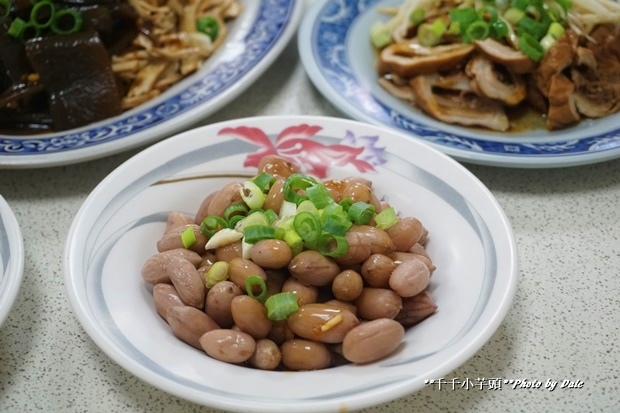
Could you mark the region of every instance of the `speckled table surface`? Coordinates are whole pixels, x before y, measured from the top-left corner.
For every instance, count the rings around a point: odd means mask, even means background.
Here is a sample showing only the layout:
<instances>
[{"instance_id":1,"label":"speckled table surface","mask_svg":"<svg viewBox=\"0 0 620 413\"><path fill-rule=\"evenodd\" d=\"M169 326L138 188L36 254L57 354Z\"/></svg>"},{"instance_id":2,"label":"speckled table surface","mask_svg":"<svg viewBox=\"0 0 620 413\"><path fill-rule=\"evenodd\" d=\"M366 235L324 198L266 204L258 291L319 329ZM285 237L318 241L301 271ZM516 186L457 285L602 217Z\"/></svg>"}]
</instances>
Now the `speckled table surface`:
<instances>
[{"instance_id":1,"label":"speckled table surface","mask_svg":"<svg viewBox=\"0 0 620 413\"><path fill-rule=\"evenodd\" d=\"M519 249L520 279L515 301L506 318L489 342L472 358L445 378L457 383L476 383L479 378L491 379L541 381L541 388L512 388L514 384L492 389L429 386L409 396L362 411L366 413L453 412L617 412L620 407L620 222L620 159L595 165L549 170L522 170L466 165L494 193L513 225ZM0 332L0 412L216 412L211 409L192 404L147 385L110 360L89 338L73 313L64 290L62 262L64 243L71 221L90 191L112 170L139 150L81 164L37 170L0 170L0 192L13 208L22 229L25 247L25 274L19 297ZM304 114L342 116L312 86L299 61L295 42L291 42L277 61L245 94L203 122L207 123L257 115ZM560 388L563 380L580 381L582 388ZM546 380L560 382L554 390L545 389Z\"/></svg>"}]
</instances>

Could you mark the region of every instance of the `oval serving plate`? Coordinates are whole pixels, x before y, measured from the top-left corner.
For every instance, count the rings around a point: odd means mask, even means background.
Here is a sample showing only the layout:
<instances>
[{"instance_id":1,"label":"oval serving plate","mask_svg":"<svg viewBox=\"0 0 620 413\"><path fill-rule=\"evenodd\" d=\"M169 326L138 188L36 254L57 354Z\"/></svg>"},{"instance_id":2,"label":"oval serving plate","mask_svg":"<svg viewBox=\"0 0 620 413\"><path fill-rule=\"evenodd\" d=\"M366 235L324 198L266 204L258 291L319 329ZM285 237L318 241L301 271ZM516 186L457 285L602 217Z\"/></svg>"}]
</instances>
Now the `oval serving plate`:
<instances>
[{"instance_id":1,"label":"oval serving plate","mask_svg":"<svg viewBox=\"0 0 620 413\"><path fill-rule=\"evenodd\" d=\"M583 121L577 126L559 131L535 130L530 132L503 134L451 125L435 120L389 94L377 84L376 65L376 55L369 41L369 29L374 22L389 18L376 10L380 7L401 5L402 0L318 0L303 18L298 35L300 57L309 76L319 91L339 109L352 118L390 127L407 133L414 138L423 140L443 152L461 161L496 166L532 168L541 168L571 166L600 162L620 157L620 113L600 119Z\"/></svg>"},{"instance_id":2,"label":"oval serving plate","mask_svg":"<svg viewBox=\"0 0 620 413\"><path fill-rule=\"evenodd\" d=\"M77 129L56 133L26 136L0 135L0 168L22 168L54 166L81 162L113 154L158 140L184 129L221 108L238 96L254 82L279 55L296 32L304 4L296 0L240 0L244 8L242 13L231 25L228 37L219 49L207 60L201 69L158 97L118 116Z\"/></svg>"},{"instance_id":3,"label":"oval serving plate","mask_svg":"<svg viewBox=\"0 0 620 413\"><path fill-rule=\"evenodd\" d=\"M2 326L9 314L15 302L19 292L23 278L24 260L24 251L22 234L17 220L12 210L4 198L0 195L0 327Z\"/></svg>"},{"instance_id":4,"label":"oval serving plate","mask_svg":"<svg viewBox=\"0 0 620 413\"><path fill-rule=\"evenodd\" d=\"M345 119L301 116L247 118L211 125L186 132L151 146L117 168L94 189L77 213L69 232L64 256L65 286L75 313L90 337L110 358L147 383L182 398L205 405L233 411L273 413L347 411L382 403L421 389L427 380L448 374L477 352L503 321L517 288L517 251L510 223L494 197L478 179L454 160L423 143L389 129ZM365 365L349 365L313 372L267 372L219 362L176 339L154 308L151 288L139 275L145 260L157 252L156 245L171 210L194 214L205 196L232 181L240 181L255 174L258 161L264 154L277 154L302 167L301 171L321 178L359 175L372 181L374 190L404 215L418 217L429 231L427 250L436 266L429 289L439 308L433 316L407 331L403 345L396 353L378 362Z\"/></svg>"}]
</instances>

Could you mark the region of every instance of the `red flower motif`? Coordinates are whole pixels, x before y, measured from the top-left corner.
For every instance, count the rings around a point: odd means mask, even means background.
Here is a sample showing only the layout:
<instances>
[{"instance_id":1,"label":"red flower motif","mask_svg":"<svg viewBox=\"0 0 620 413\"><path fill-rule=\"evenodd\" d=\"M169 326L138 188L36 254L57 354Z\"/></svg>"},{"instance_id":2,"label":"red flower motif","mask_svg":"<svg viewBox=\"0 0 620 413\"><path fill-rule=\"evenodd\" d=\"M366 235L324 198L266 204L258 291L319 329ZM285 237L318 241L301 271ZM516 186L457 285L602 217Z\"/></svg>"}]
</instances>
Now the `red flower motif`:
<instances>
[{"instance_id":1,"label":"red flower motif","mask_svg":"<svg viewBox=\"0 0 620 413\"><path fill-rule=\"evenodd\" d=\"M256 152L247 156L244 162L245 167L253 166L257 167L261 158L267 155L277 155L292 163L300 170L321 178L327 177L330 166L345 166L351 164L360 172L375 171L374 167L369 162L357 158L366 148L339 144L327 145L309 139L322 129L322 127L304 124L285 128L276 138L275 145L261 129L251 127L223 128L217 135L232 135L238 138L262 147Z\"/></svg>"}]
</instances>

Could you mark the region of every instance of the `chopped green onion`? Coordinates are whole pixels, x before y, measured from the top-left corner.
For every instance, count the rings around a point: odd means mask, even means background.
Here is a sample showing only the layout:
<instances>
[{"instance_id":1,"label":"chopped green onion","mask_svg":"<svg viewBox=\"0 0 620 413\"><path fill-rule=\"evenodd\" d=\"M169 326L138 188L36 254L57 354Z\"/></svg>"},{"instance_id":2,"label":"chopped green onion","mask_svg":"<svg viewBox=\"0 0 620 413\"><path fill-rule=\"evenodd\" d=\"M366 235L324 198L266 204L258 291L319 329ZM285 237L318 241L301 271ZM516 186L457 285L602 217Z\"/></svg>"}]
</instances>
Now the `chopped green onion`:
<instances>
[{"instance_id":1,"label":"chopped green onion","mask_svg":"<svg viewBox=\"0 0 620 413\"><path fill-rule=\"evenodd\" d=\"M280 208L279 217L282 219L295 215L297 211L297 204L284 200L286 201L283 201Z\"/></svg>"},{"instance_id":2,"label":"chopped green onion","mask_svg":"<svg viewBox=\"0 0 620 413\"><path fill-rule=\"evenodd\" d=\"M336 235L344 235L348 230L351 227L352 223L346 215L334 214L326 215L321 217L322 225L322 230L328 233Z\"/></svg>"},{"instance_id":3,"label":"chopped green onion","mask_svg":"<svg viewBox=\"0 0 620 413\"><path fill-rule=\"evenodd\" d=\"M243 238L243 233L229 228L223 228L215 233L212 237L210 237L205 246L206 250L214 249L231 244Z\"/></svg>"},{"instance_id":4,"label":"chopped green onion","mask_svg":"<svg viewBox=\"0 0 620 413\"><path fill-rule=\"evenodd\" d=\"M447 33L451 35L458 35L461 33L460 24L459 22L451 22L448 28Z\"/></svg>"},{"instance_id":5,"label":"chopped green onion","mask_svg":"<svg viewBox=\"0 0 620 413\"><path fill-rule=\"evenodd\" d=\"M416 26L423 22L425 18L426 13L425 9L421 7L418 7L413 10L412 11L409 16L409 20L412 25Z\"/></svg>"},{"instance_id":6,"label":"chopped green onion","mask_svg":"<svg viewBox=\"0 0 620 413\"><path fill-rule=\"evenodd\" d=\"M549 50L557 41L558 40L551 35L547 33L540 42L541 47L542 47L545 52Z\"/></svg>"},{"instance_id":7,"label":"chopped green onion","mask_svg":"<svg viewBox=\"0 0 620 413\"><path fill-rule=\"evenodd\" d=\"M246 218L245 216L241 215L233 215L228 221L228 227L231 228L235 228L238 223Z\"/></svg>"},{"instance_id":8,"label":"chopped green onion","mask_svg":"<svg viewBox=\"0 0 620 413\"><path fill-rule=\"evenodd\" d=\"M229 264L225 261L217 261L208 269L206 274L205 281L205 285L207 289L211 288L220 282L228 279Z\"/></svg>"},{"instance_id":9,"label":"chopped green onion","mask_svg":"<svg viewBox=\"0 0 620 413\"><path fill-rule=\"evenodd\" d=\"M281 292L283 293L278 293L271 296L265 301L265 306L267 310L267 315L270 320L275 321L285 320L292 314L296 312L299 308L296 294L291 292Z\"/></svg>"},{"instance_id":10,"label":"chopped green onion","mask_svg":"<svg viewBox=\"0 0 620 413\"><path fill-rule=\"evenodd\" d=\"M548 26L529 17L525 16L519 21L518 26L517 32L518 36L522 36L523 34L527 34L532 37L538 40L542 39L547 32Z\"/></svg>"},{"instance_id":11,"label":"chopped green onion","mask_svg":"<svg viewBox=\"0 0 620 413\"><path fill-rule=\"evenodd\" d=\"M317 245L317 250L323 255L331 257L338 257L342 256L348 252L349 245L345 237L341 235L336 235L327 233L323 233L319 239Z\"/></svg>"},{"instance_id":12,"label":"chopped green onion","mask_svg":"<svg viewBox=\"0 0 620 413\"><path fill-rule=\"evenodd\" d=\"M466 33L469 38L473 40L483 40L489 36L490 30L489 24L483 21L478 21L473 23L467 28Z\"/></svg>"},{"instance_id":13,"label":"chopped green onion","mask_svg":"<svg viewBox=\"0 0 620 413\"><path fill-rule=\"evenodd\" d=\"M22 30L20 35L20 39L24 42L25 42L31 39L36 38L41 36L41 29L35 26L30 23L29 23L25 26L24 26Z\"/></svg>"},{"instance_id":14,"label":"chopped green onion","mask_svg":"<svg viewBox=\"0 0 620 413\"><path fill-rule=\"evenodd\" d=\"M267 287L265 281L261 277L257 276L251 276L246 279L245 286L247 295L257 300L262 303L264 303L267 296ZM260 293L256 296L254 292L255 287L257 287L260 289Z\"/></svg>"},{"instance_id":15,"label":"chopped green onion","mask_svg":"<svg viewBox=\"0 0 620 413\"><path fill-rule=\"evenodd\" d=\"M306 245L313 246L315 245L321 233L321 224L317 216L308 212L300 212L294 217L293 226L296 232L302 239Z\"/></svg>"},{"instance_id":16,"label":"chopped green onion","mask_svg":"<svg viewBox=\"0 0 620 413\"><path fill-rule=\"evenodd\" d=\"M513 0L511 4L512 7L520 10L525 11L527 7L531 4L531 0Z\"/></svg>"},{"instance_id":17,"label":"chopped green onion","mask_svg":"<svg viewBox=\"0 0 620 413\"><path fill-rule=\"evenodd\" d=\"M376 22L371 26L370 31L370 36L372 44L375 48L380 49L392 43L392 38L390 33L386 25L381 22Z\"/></svg>"},{"instance_id":18,"label":"chopped green onion","mask_svg":"<svg viewBox=\"0 0 620 413\"><path fill-rule=\"evenodd\" d=\"M519 48L522 52L533 60L538 62L544 54L544 49L538 41L532 36L527 33L523 33L519 38L518 44Z\"/></svg>"},{"instance_id":19,"label":"chopped green onion","mask_svg":"<svg viewBox=\"0 0 620 413\"><path fill-rule=\"evenodd\" d=\"M562 37L565 33L565 31L564 27L560 24L556 22L552 22L554 23L551 23L547 32L547 34L557 40L558 39Z\"/></svg>"},{"instance_id":20,"label":"chopped green onion","mask_svg":"<svg viewBox=\"0 0 620 413\"><path fill-rule=\"evenodd\" d=\"M297 255L298 253L302 252L304 245L303 240L295 230L291 228L285 231L284 237L283 239L288 245L291 248L293 255Z\"/></svg>"},{"instance_id":21,"label":"chopped green onion","mask_svg":"<svg viewBox=\"0 0 620 413\"><path fill-rule=\"evenodd\" d=\"M490 23L491 29L490 36L497 40L501 39L505 37L509 34L509 30L508 26L504 20L500 18L497 18Z\"/></svg>"},{"instance_id":22,"label":"chopped green onion","mask_svg":"<svg viewBox=\"0 0 620 413\"><path fill-rule=\"evenodd\" d=\"M205 218L202 222L200 226L201 231L205 237L209 238L213 236L215 232L216 232L220 229L224 228L228 228L228 223L222 218L218 216L212 215Z\"/></svg>"},{"instance_id":23,"label":"chopped green onion","mask_svg":"<svg viewBox=\"0 0 620 413\"><path fill-rule=\"evenodd\" d=\"M372 218L375 212L375 208L373 205L363 202L356 202L349 208L348 213L349 218L356 224L360 225L364 225L368 223Z\"/></svg>"},{"instance_id":24,"label":"chopped green onion","mask_svg":"<svg viewBox=\"0 0 620 413\"><path fill-rule=\"evenodd\" d=\"M319 209L323 208L334 201L329 190L322 184L318 183L312 186L311 186L306 189L306 193L310 201Z\"/></svg>"},{"instance_id":25,"label":"chopped green onion","mask_svg":"<svg viewBox=\"0 0 620 413\"><path fill-rule=\"evenodd\" d=\"M269 209L264 212L265 219L266 217L268 222L270 225L278 219L278 215L273 210Z\"/></svg>"},{"instance_id":26,"label":"chopped green onion","mask_svg":"<svg viewBox=\"0 0 620 413\"><path fill-rule=\"evenodd\" d=\"M458 22L460 26L461 32L462 34L469 25L479 20L479 17L474 8L469 7L467 8L455 8L450 11L450 18L451 22Z\"/></svg>"},{"instance_id":27,"label":"chopped green onion","mask_svg":"<svg viewBox=\"0 0 620 413\"><path fill-rule=\"evenodd\" d=\"M20 38L24 29L28 24L29 23L25 22L22 18L16 17L13 21L9 27L7 31L7 34L15 38Z\"/></svg>"},{"instance_id":28,"label":"chopped green onion","mask_svg":"<svg viewBox=\"0 0 620 413\"><path fill-rule=\"evenodd\" d=\"M296 213L304 212L308 212L314 214L314 215L318 215L318 209L315 205L311 200L303 200L297 207Z\"/></svg>"},{"instance_id":29,"label":"chopped green onion","mask_svg":"<svg viewBox=\"0 0 620 413\"><path fill-rule=\"evenodd\" d=\"M64 35L70 34L78 32L81 28L83 23L83 19L81 13L73 9L63 9L59 10L55 13L50 26L52 31L57 34Z\"/></svg>"},{"instance_id":30,"label":"chopped green onion","mask_svg":"<svg viewBox=\"0 0 620 413\"><path fill-rule=\"evenodd\" d=\"M238 231L243 232L246 227L254 225L259 225L268 226L270 223L264 213L260 212L256 212L249 215L243 219L237 222L234 229Z\"/></svg>"},{"instance_id":31,"label":"chopped green onion","mask_svg":"<svg viewBox=\"0 0 620 413\"><path fill-rule=\"evenodd\" d=\"M395 211L393 207L390 207L385 209L376 215L374 219L377 228L385 230L393 225L398 222L398 218Z\"/></svg>"},{"instance_id":32,"label":"chopped green onion","mask_svg":"<svg viewBox=\"0 0 620 413\"><path fill-rule=\"evenodd\" d=\"M286 201L292 202L296 205L305 200L309 198L306 196L299 195L297 191L302 190L304 191L311 186L316 184L317 182L314 178L301 174L291 174L286 180L283 186L283 191L284 197Z\"/></svg>"},{"instance_id":33,"label":"chopped green onion","mask_svg":"<svg viewBox=\"0 0 620 413\"><path fill-rule=\"evenodd\" d=\"M568 12L568 11L572 6L572 1L570 0L556 0L556 4L557 3L561 6L564 11L564 12Z\"/></svg>"},{"instance_id":34,"label":"chopped green onion","mask_svg":"<svg viewBox=\"0 0 620 413\"><path fill-rule=\"evenodd\" d=\"M276 178L266 172L262 172L262 173L255 177L252 181L264 192L268 192L271 187L271 186L276 180Z\"/></svg>"},{"instance_id":35,"label":"chopped green onion","mask_svg":"<svg viewBox=\"0 0 620 413\"><path fill-rule=\"evenodd\" d=\"M0 0L0 18L8 16L10 14L11 4L10 5L11 0Z\"/></svg>"},{"instance_id":36,"label":"chopped green onion","mask_svg":"<svg viewBox=\"0 0 620 413\"><path fill-rule=\"evenodd\" d=\"M219 31L219 24L217 20L209 16L204 17L200 18L196 21L196 30L206 35L213 41L218 37Z\"/></svg>"},{"instance_id":37,"label":"chopped green onion","mask_svg":"<svg viewBox=\"0 0 620 413\"><path fill-rule=\"evenodd\" d=\"M242 188L241 187L239 191L242 198L246 204L250 209L255 209L262 208L265 201L266 197L261 188L251 181L245 181Z\"/></svg>"},{"instance_id":38,"label":"chopped green onion","mask_svg":"<svg viewBox=\"0 0 620 413\"><path fill-rule=\"evenodd\" d=\"M421 45L427 47L431 47L439 44L443 35L447 29L445 25L441 19L436 19L432 24L428 23L424 23L419 26L417 34L418 40Z\"/></svg>"},{"instance_id":39,"label":"chopped green onion","mask_svg":"<svg viewBox=\"0 0 620 413\"><path fill-rule=\"evenodd\" d=\"M241 203L235 203L226 208L224 212L224 219L230 222L230 218L234 216L243 216L247 215L248 211L248 207L245 204ZM228 226L232 228L232 225Z\"/></svg>"},{"instance_id":40,"label":"chopped green onion","mask_svg":"<svg viewBox=\"0 0 620 413\"><path fill-rule=\"evenodd\" d=\"M181 237L184 248L188 248L192 246L197 240L192 227L188 227L182 232Z\"/></svg>"},{"instance_id":41,"label":"chopped green onion","mask_svg":"<svg viewBox=\"0 0 620 413\"><path fill-rule=\"evenodd\" d=\"M349 198L344 198L339 204L343 209L343 211L348 211L351 206L353 203L353 201Z\"/></svg>"},{"instance_id":42,"label":"chopped green onion","mask_svg":"<svg viewBox=\"0 0 620 413\"><path fill-rule=\"evenodd\" d=\"M284 237L285 233L284 229L280 228L272 227L268 225L252 225L244 227L244 235L245 241L249 244L254 244L260 240L269 239L281 239Z\"/></svg>"},{"instance_id":43,"label":"chopped green onion","mask_svg":"<svg viewBox=\"0 0 620 413\"><path fill-rule=\"evenodd\" d=\"M509 23L513 25L517 25L520 20L525 16L525 12L523 10L516 8L512 7L508 9L507 9L505 13L504 12L504 17Z\"/></svg>"},{"instance_id":44,"label":"chopped green onion","mask_svg":"<svg viewBox=\"0 0 620 413\"><path fill-rule=\"evenodd\" d=\"M50 26L54 17L56 10L54 5L51 1L47 0L42 0L37 3L32 7L30 15L30 24L36 27L41 29L46 28Z\"/></svg>"}]
</instances>

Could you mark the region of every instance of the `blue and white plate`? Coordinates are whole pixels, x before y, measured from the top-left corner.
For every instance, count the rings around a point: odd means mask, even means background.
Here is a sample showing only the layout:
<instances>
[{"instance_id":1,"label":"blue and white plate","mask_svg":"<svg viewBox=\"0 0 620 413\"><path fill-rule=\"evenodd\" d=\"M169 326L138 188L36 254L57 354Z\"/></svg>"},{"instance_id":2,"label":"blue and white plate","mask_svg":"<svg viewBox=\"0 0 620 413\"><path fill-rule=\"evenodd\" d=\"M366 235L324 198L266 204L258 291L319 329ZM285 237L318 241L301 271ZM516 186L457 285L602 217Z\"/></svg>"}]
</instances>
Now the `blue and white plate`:
<instances>
[{"instance_id":1,"label":"blue and white plate","mask_svg":"<svg viewBox=\"0 0 620 413\"><path fill-rule=\"evenodd\" d=\"M602 119L585 121L574 127L560 131L535 130L530 132L505 134L488 131L469 129L440 122L416 110L388 93L377 84L376 65L376 55L369 42L369 29L374 22L388 19L376 11L380 7L401 5L403 0L318 0L302 21L298 35L300 56L307 73L320 92L340 110L352 118L397 129L425 142L461 161L498 166L539 168L568 166L600 162L620 157L620 113Z\"/></svg>"},{"instance_id":2,"label":"blue and white plate","mask_svg":"<svg viewBox=\"0 0 620 413\"><path fill-rule=\"evenodd\" d=\"M22 235L18 222L12 210L4 198L0 194L0 328L11 311L19 292L23 278L24 260L24 251Z\"/></svg>"},{"instance_id":3,"label":"blue and white plate","mask_svg":"<svg viewBox=\"0 0 620 413\"><path fill-rule=\"evenodd\" d=\"M249 118L214 124L186 132L153 145L118 167L95 188L81 207L69 230L64 259L65 284L73 309L86 332L110 358L147 383L182 398L213 407L239 412L294 413L344 412L390 401L425 387L425 380L446 377L475 353L487 342L509 311L517 286L517 249L510 223L490 191L462 165L431 147L394 130L346 119L302 116ZM435 314L407 331L403 344L396 353L376 363L342 366L320 371L300 372L261 371L217 361L175 338L154 307L151 288L139 274L146 259L157 252L156 242L163 234L170 211L180 211L194 215L205 196L231 182L240 182L256 173L259 159L265 154L277 154L299 166L301 171L322 178L340 178L357 175L372 181L374 190L404 215L417 217L429 231L427 250L437 268L432 277L429 291L439 308Z\"/></svg>"},{"instance_id":4,"label":"blue and white plate","mask_svg":"<svg viewBox=\"0 0 620 413\"><path fill-rule=\"evenodd\" d=\"M188 127L219 109L239 95L255 81L278 56L295 33L302 13L303 5L299 0L239 0L245 9L236 20L232 22L226 41L205 63L201 69L153 100L116 117L81 128L59 133L25 136L0 135L0 168L24 168L60 165L80 162L120 152L161 139Z\"/></svg>"}]
</instances>

